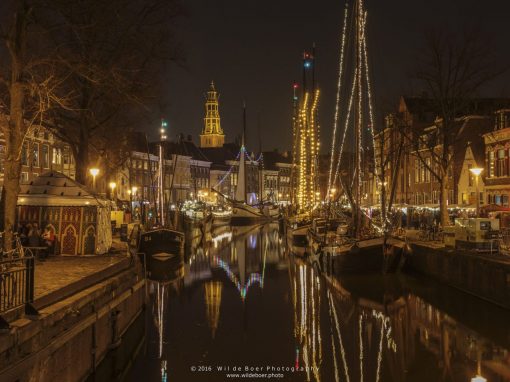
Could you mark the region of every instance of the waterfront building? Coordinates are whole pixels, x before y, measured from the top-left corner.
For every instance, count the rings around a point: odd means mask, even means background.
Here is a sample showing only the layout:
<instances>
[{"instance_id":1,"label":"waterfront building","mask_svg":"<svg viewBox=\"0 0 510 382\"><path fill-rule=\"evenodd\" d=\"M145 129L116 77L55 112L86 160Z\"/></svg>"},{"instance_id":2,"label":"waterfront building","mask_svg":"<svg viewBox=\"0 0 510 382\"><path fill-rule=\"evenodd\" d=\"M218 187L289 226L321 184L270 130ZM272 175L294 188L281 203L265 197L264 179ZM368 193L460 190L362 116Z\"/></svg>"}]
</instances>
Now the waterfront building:
<instances>
[{"instance_id":1,"label":"waterfront building","mask_svg":"<svg viewBox=\"0 0 510 382\"><path fill-rule=\"evenodd\" d=\"M261 170L262 191L263 199L286 204L290 202L291 192L291 182L292 160L288 152L281 153L276 150L272 151L263 152L261 157L262 163Z\"/></svg>"},{"instance_id":2,"label":"waterfront building","mask_svg":"<svg viewBox=\"0 0 510 382\"><path fill-rule=\"evenodd\" d=\"M441 139L441 121L437 116L433 101L425 97L400 97L398 112L386 115L384 128L375 136L375 153L380 163L384 163L384 179L388 188L388 195L393 176L397 175L394 204L433 208L439 208L441 186L432 172L438 172L438 154L442 152ZM484 144L494 136L491 132L493 124L493 112L500 105L509 104L507 99L473 99L465 108L464 112L456 118L453 128L454 140L451 146L451 158L448 173L447 197L449 205L463 207L476 204L474 179L469 170L473 166L485 167L482 158ZM480 193L480 206L487 202L483 189L486 177L493 173L488 170L481 174L479 181ZM494 195L498 194L498 186L503 180L493 181ZM402 151L398 157L398 147L402 143ZM504 151L499 154L505 158ZM504 166L501 170L504 174Z\"/></svg>"},{"instance_id":3,"label":"waterfront building","mask_svg":"<svg viewBox=\"0 0 510 382\"><path fill-rule=\"evenodd\" d=\"M64 143L53 134L46 129L37 125L33 125L29 130L26 136L22 147L21 156L21 171L20 180L21 184L28 184L41 174L50 171L57 171L73 179L75 178L75 163L72 151L69 145ZM0 133L0 186L3 185L4 170L5 138Z\"/></svg>"},{"instance_id":4,"label":"waterfront building","mask_svg":"<svg viewBox=\"0 0 510 382\"><path fill-rule=\"evenodd\" d=\"M510 194L510 167L509 163L510 159L509 151L510 147L510 109L500 109L495 112L494 127L492 131L488 132L483 135L485 146L485 162L484 179L487 196L487 203L508 207Z\"/></svg>"},{"instance_id":5,"label":"waterfront building","mask_svg":"<svg viewBox=\"0 0 510 382\"><path fill-rule=\"evenodd\" d=\"M171 200L173 202L181 202L187 199L194 199L201 193L209 192L210 186L210 174L211 162L200 148L195 145L190 134L185 138L183 134L180 134L177 140L173 142L168 141L164 142L164 146L165 158L171 161L171 165L176 164L175 171L175 179L179 181L174 184L175 188ZM173 167L169 172L170 178L174 173ZM189 163L185 163L184 158L188 158Z\"/></svg>"}]
</instances>

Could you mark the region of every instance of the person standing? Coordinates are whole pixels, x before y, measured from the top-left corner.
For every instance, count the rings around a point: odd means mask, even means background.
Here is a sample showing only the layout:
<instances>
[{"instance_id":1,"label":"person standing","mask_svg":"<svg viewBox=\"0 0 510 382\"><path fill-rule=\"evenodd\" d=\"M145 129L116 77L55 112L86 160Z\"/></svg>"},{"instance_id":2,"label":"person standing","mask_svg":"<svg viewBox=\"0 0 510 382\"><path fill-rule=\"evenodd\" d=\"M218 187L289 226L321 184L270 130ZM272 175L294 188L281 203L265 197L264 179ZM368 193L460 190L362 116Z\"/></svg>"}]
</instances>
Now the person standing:
<instances>
[{"instance_id":1,"label":"person standing","mask_svg":"<svg viewBox=\"0 0 510 382\"><path fill-rule=\"evenodd\" d=\"M54 253L55 245L55 235L50 225L46 226L46 227L42 237L45 243L45 245L47 249L46 253L48 254L46 255L52 254Z\"/></svg>"},{"instance_id":2,"label":"person standing","mask_svg":"<svg viewBox=\"0 0 510 382\"><path fill-rule=\"evenodd\" d=\"M31 247L40 247L41 232L40 231L37 223L33 223L33 224L28 234L28 246Z\"/></svg>"}]
</instances>

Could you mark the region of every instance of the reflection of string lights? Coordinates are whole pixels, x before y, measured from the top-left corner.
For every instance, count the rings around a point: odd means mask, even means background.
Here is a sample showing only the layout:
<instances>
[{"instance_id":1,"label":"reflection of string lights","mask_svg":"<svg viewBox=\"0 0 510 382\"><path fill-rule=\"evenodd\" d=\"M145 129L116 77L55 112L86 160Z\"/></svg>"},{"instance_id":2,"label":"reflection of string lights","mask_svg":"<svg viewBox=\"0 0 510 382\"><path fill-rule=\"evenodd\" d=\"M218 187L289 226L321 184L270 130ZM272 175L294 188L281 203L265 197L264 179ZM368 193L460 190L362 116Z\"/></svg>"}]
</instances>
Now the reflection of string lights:
<instances>
[{"instance_id":1,"label":"reflection of string lights","mask_svg":"<svg viewBox=\"0 0 510 382\"><path fill-rule=\"evenodd\" d=\"M360 381L363 382L363 343L362 330L363 316L364 315L360 314L359 319L359 340L360 356L359 354L360 362Z\"/></svg>"},{"instance_id":2,"label":"reflection of string lights","mask_svg":"<svg viewBox=\"0 0 510 382\"><path fill-rule=\"evenodd\" d=\"M250 287L256 283L263 287L262 279L259 273L255 273L251 274L246 285L242 286L234 272L231 269L229 264L216 256L214 256L213 259L216 265L223 269L227 274L232 283L234 283L240 294L243 301L245 300L248 291Z\"/></svg>"},{"instance_id":3,"label":"reflection of string lights","mask_svg":"<svg viewBox=\"0 0 510 382\"><path fill-rule=\"evenodd\" d=\"M250 249L255 249L257 245L257 236L254 234L253 234L249 236L248 241Z\"/></svg>"},{"instance_id":4,"label":"reflection of string lights","mask_svg":"<svg viewBox=\"0 0 510 382\"><path fill-rule=\"evenodd\" d=\"M331 309L333 313L336 331L338 335L339 342L342 359L343 364L344 368L345 376L347 382L350 382L348 365L347 364L345 350L339 326L339 320L336 311L336 309L332 300L332 295L330 291L328 291L328 296L330 308Z\"/></svg>"},{"instance_id":5,"label":"reflection of string lights","mask_svg":"<svg viewBox=\"0 0 510 382\"><path fill-rule=\"evenodd\" d=\"M233 232L225 232L223 233L218 235L212 238L213 243L215 248L217 248L218 244L222 242L225 238L226 239L230 242L231 241L233 236L232 233Z\"/></svg>"},{"instance_id":6,"label":"reflection of string lights","mask_svg":"<svg viewBox=\"0 0 510 382\"><path fill-rule=\"evenodd\" d=\"M383 327L384 325L384 330L386 331L387 343L388 349L391 350L396 353L397 349L397 345L393 338L392 337L392 331L390 318L385 315L381 312L378 312L374 310L372 312L372 316L376 318L381 320Z\"/></svg>"},{"instance_id":7,"label":"reflection of string lights","mask_svg":"<svg viewBox=\"0 0 510 382\"><path fill-rule=\"evenodd\" d=\"M161 381L163 382L167 382L168 375L167 374L167 362L166 360L162 360L161 363Z\"/></svg>"},{"instance_id":8,"label":"reflection of string lights","mask_svg":"<svg viewBox=\"0 0 510 382\"><path fill-rule=\"evenodd\" d=\"M156 299L157 307L157 326L159 338L159 342L158 355L161 359L163 351L164 331L164 315L165 309L164 305L165 297L166 286L159 283L157 283L157 295Z\"/></svg>"}]
</instances>

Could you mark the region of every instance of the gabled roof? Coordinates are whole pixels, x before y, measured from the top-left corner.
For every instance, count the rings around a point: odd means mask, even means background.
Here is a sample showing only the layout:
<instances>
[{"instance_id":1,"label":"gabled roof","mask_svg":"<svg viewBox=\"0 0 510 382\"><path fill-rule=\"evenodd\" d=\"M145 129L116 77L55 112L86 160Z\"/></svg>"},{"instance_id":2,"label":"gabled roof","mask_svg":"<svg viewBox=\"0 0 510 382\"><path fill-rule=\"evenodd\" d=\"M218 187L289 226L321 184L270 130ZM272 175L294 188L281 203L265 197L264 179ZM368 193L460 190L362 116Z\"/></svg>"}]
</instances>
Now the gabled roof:
<instances>
[{"instance_id":1,"label":"gabled roof","mask_svg":"<svg viewBox=\"0 0 510 382\"><path fill-rule=\"evenodd\" d=\"M96 196L84 186L63 174L55 171L50 171L40 175L28 184L20 186L20 192L18 198L18 205L40 205L65 206L101 205L107 201Z\"/></svg>"},{"instance_id":2,"label":"gabled roof","mask_svg":"<svg viewBox=\"0 0 510 382\"><path fill-rule=\"evenodd\" d=\"M457 121L460 125L456 141L454 144L454 156L453 161L455 182L457 183L459 179L466 153L467 147L470 147L477 165L484 168L485 160L485 149L483 135L492 130L493 126L493 119L489 116L467 116Z\"/></svg>"},{"instance_id":3,"label":"gabled roof","mask_svg":"<svg viewBox=\"0 0 510 382\"><path fill-rule=\"evenodd\" d=\"M436 117L440 115L440 111L439 107L434 99L426 97L406 96L401 97L400 111L402 112L402 106L404 108L421 122L433 122ZM510 107L510 98L475 98L468 101L463 108L458 110L457 114L458 116L465 115L493 115L496 110Z\"/></svg>"},{"instance_id":4,"label":"gabled roof","mask_svg":"<svg viewBox=\"0 0 510 382\"><path fill-rule=\"evenodd\" d=\"M264 168L270 170L276 170L278 169L276 165L278 163L285 163L292 164L292 162L291 158L285 156L281 153L277 151L269 151L261 153L263 154L263 160Z\"/></svg>"},{"instance_id":5,"label":"gabled roof","mask_svg":"<svg viewBox=\"0 0 510 382\"><path fill-rule=\"evenodd\" d=\"M224 164L228 161L232 161L236 160L240 149L240 146L234 143L227 143L220 147L215 147L203 148L201 149L206 157L214 164Z\"/></svg>"},{"instance_id":6,"label":"gabled roof","mask_svg":"<svg viewBox=\"0 0 510 382\"><path fill-rule=\"evenodd\" d=\"M195 160L205 161L209 161L208 159L199 147L197 147L191 140L186 140L182 137L177 141L164 141L164 154L165 158L170 159L172 155L176 154L177 155L186 156L190 157ZM151 145L152 150L157 156L157 148L160 142L152 142Z\"/></svg>"}]
</instances>

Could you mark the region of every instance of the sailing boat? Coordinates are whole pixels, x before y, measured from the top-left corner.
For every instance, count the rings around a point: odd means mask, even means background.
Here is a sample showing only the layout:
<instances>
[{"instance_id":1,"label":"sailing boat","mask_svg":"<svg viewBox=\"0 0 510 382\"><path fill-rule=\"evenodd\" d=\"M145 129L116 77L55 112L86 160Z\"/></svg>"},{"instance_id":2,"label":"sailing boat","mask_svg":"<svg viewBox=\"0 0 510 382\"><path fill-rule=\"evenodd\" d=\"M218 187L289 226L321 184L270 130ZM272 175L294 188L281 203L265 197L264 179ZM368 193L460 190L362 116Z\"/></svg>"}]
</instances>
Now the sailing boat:
<instances>
[{"instance_id":1,"label":"sailing boat","mask_svg":"<svg viewBox=\"0 0 510 382\"><path fill-rule=\"evenodd\" d=\"M279 214L279 210L273 206L261 204L259 205L251 205L247 203L246 164L247 151L245 145L246 115L246 105L243 108L243 132L237 177L237 186L235 196L235 200L231 200L232 206L231 225L248 225L266 222L277 218Z\"/></svg>"},{"instance_id":2,"label":"sailing boat","mask_svg":"<svg viewBox=\"0 0 510 382\"><path fill-rule=\"evenodd\" d=\"M173 228L170 222L168 223L165 215L164 178L164 152L163 143L166 139L166 131L167 123L163 120L161 126L161 141L159 147L158 191L158 212L159 218L158 225L140 233L138 245L138 253L141 257L145 265L146 274L148 279L162 282L176 279L176 269L182 268L178 266L184 262L184 248L185 240L184 233ZM177 157L173 160L177 161Z\"/></svg>"},{"instance_id":3,"label":"sailing boat","mask_svg":"<svg viewBox=\"0 0 510 382\"><path fill-rule=\"evenodd\" d=\"M339 179L351 204L352 217L348 225L346 219L341 226L333 226L334 232L330 230L329 214L332 208L328 208L328 218L316 226L322 228L324 232L310 232L309 239L311 241L313 257L325 258L327 265L333 264L332 271L341 273L345 272L380 271L386 268L400 256L404 246L403 242L389 237L385 222L378 228L370 217L366 215L361 206L364 183L362 177L363 173L362 164L368 160L366 142L371 137L371 146L375 151L374 130L374 120L366 40L367 13L362 0L356 0L351 13L346 5L344 16L337 95L337 110L335 114L327 195L329 207L334 206L334 186ZM342 182L339 174L346 134L349 128L353 129L350 135L354 137L354 162L353 177L347 182ZM340 119L345 123L343 134L339 134L340 140L338 154L336 150L336 136L337 124ZM343 109L339 103L343 91L350 90L350 96ZM374 178L380 182L379 165L374 154ZM347 80L349 88L343 89L343 80ZM353 39L352 44L346 42L351 36ZM346 26L353 26L352 30L348 30ZM353 124L349 119L353 114ZM344 53L353 55L344 57ZM367 129L370 136L365 136Z\"/></svg>"}]
</instances>

